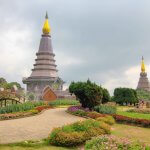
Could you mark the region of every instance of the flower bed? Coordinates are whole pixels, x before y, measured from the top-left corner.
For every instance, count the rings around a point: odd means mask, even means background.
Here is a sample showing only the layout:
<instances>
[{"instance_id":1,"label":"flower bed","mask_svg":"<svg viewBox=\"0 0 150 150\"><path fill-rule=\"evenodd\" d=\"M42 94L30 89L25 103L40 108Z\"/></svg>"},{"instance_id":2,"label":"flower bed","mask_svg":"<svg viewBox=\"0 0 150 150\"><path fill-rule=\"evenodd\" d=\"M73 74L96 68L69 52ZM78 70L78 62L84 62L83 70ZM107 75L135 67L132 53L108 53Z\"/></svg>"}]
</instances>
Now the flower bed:
<instances>
[{"instance_id":1,"label":"flower bed","mask_svg":"<svg viewBox=\"0 0 150 150\"><path fill-rule=\"evenodd\" d=\"M91 120L79 121L69 125L65 125L65 126L53 129L50 135L49 139L49 143L53 145L62 146L76 146L80 144L82 144L87 140L91 139L91 137L94 137L100 135L106 134L110 134L110 125L109 125L105 123L100 121L93 120L89 119Z\"/></svg>"},{"instance_id":2,"label":"flower bed","mask_svg":"<svg viewBox=\"0 0 150 150\"><path fill-rule=\"evenodd\" d=\"M85 146L85 150L150 150L150 147L138 142L132 142L127 139L123 138L121 139L114 136L100 136L102 137L97 137L90 140L86 142Z\"/></svg>"},{"instance_id":3,"label":"flower bed","mask_svg":"<svg viewBox=\"0 0 150 150\"><path fill-rule=\"evenodd\" d=\"M0 114L0 120L4 120L13 119L25 117L33 115L38 113L38 110L34 110L33 108L33 110L22 112L10 113L4 114Z\"/></svg>"},{"instance_id":4,"label":"flower bed","mask_svg":"<svg viewBox=\"0 0 150 150\"><path fill-rule=\"evenodd\" d=\"M89 109L88 108L84 108L80 106L70 106L67 110L67 112L72 114L75 115L83 117L87 116L87 115L89 111Z\"/></svg>"},{"instance_id":5,"label":"flower bed","mask_svg":"<svg viewBox=\"0 0 150 150\"><path fill-rule=\"evenodd\" d=\"M39 106L34 108L34 109L26 111L21 112L17 112L11 113L0 114L0 120L4 120L13 119L25 117L31 116L37 114L43 110L46 109L52 108L53 107L46 105L42 105L44 106Z\"/></svg>"},{"instance_id":6,"label":"flower bed","mask_svg":"<svg viewBox=\"0 0 150 150\"><path fill-rule=\"evenodd\" d=\"M150 120L142 119L133 118L120 115L113 114L112 116L113 116L116 121L116 122L123 123L132 124L141 126L146 127L150 127Z\"/></svg>"}]
</instances>

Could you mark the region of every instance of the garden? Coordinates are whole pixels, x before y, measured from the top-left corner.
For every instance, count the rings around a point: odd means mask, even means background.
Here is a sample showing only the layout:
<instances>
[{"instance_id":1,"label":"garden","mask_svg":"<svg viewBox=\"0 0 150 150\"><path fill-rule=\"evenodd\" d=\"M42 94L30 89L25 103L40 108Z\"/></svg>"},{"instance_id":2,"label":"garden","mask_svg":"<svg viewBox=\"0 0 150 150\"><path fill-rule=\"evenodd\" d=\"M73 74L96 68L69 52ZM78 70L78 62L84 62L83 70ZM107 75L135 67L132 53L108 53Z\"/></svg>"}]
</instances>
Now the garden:
<instances>
[{"instance_id":1,"label":"garden","mask_svg":"<svg viewBox=\"0 0 150 150\"><path fill-rule=\"evenodd\" d=\"M119 88L115 89L113 98L110 96L108 90L88 80L87 82L72 82L69 88L70 93L74 94L77 98L77 100L62 99L54 101L47 103L40 101L32 101L26 102L22 104L16 104L0 108L0 120L12 119L24 117L37 114L46 109L65 108L67 113L73 116L78 116L84 118L84 120L68 124L55 128L50 132L48 137L42 140L28 141L24 141L19 143L0 145L0 149L24 149L29 149L56 150L74 149L75 150L79 149L92 150L105 150L109 149L118 150L150 150L150 140L149 136L150 132L150 110L148 106L142 107L137 106L138 102L137 94L135 90L126 88Z\"/></svg>"}]
</instances>

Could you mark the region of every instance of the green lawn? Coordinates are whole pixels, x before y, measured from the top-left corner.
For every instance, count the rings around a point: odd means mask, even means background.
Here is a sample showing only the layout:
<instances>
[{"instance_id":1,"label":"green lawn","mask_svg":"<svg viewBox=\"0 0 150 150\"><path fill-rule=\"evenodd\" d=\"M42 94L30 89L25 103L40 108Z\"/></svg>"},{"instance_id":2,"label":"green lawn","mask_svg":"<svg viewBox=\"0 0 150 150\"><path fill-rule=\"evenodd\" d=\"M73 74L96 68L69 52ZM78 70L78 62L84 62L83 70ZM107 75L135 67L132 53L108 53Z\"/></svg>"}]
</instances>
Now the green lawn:
<instances>
[{"instance_id":1,"label":"green lawn","mask_svg":"<svg viewBox=\"0 0 150 150\"><path fill-rule=\"evenodd\" d=\"M32 141L26 142L28 141L24 142L16 143L12 144L0 145L0 150L77 150L77 148L66 148L53 146L47 143L46 141L42 140L40 141Z\"/></svg>"},{"instance_id":2,"label":"green lawn","mask_svg":"<svg viewBox=\"0 0 150 150\"><path fill-rule=\"evenodd\" d=\"M121 115L134 118L145 119L150 120L150 114L134 113L132 112L117 112L118 115Z\"/></svg>"},{"instance_id":3,"label":"green lawn","mask_svg":"<svg viewBox=\"0 0 150 150\"><path fill-rule=\"evenodd\" d=\"M114 135L121 138L125 138L130 139L136 141L140 141L146 144L150 144L150 130L149 128L145 128L133 126L121 124L115 124L114 126L113 124L112 131L112 135Z\"/></svg>"},{"instance_id":4,"label":"green lawn","mask_svg":"<svg viewBox=\"0 0 150 150\"><path fill-rule=\"evenodd\" d=\"M145 119L150 120L150 114L135 113L133 112L127 112L127 110L132 109L134 109L134 107L122 106L118 106L117 109L117 114L120 115L121 115L134 118Z\"/></svg>"}]
</instances>

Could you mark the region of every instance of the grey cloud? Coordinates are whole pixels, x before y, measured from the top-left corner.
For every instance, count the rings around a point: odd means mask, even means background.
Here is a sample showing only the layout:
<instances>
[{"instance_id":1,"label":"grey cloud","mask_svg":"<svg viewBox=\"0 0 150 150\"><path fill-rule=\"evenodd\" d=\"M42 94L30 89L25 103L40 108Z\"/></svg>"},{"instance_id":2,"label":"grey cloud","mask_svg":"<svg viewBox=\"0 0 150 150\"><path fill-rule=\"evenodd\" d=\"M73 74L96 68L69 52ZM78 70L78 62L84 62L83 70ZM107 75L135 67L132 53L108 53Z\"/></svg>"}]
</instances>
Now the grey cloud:
<instances>
[{"instance_id":1,"label":"grey cloud","mask_svg":"<svg viewBox=\"0 0 150 150\"><path fill-rule=\"evenodd\" d=\"M68 82L72 80L84 80L91 77L98 73L107 73L112 70L121 75L121 72L131 66L139 64L141 56L144 55L146 63L149 63L150 53L149 54L150 46L149 42L150 36L150 8L149 10L150 1L148 0L140 1L142 0L104 0L96 0L92 1L86 0L78 0L74 1L66 0L54 0L56 1L48 0L43 1L41 0L23 1L17 0L6 0L0 3L0 18L2 22L0 25L0 31L6 28L10 28L19 22L29 27L32 35L30 49L33 50L31 54L32 55L38 50L39 42L46 9L49 14L49 18L52 29L52 36L54 51L56 55L56 61L59 70L59 74ZM79 65L73 65L65 68L65 67L60 68L58 62L58 55L63 52L67 57L71 56L82 60L86 63ZM32 69L33 60L36 56L29 57L24 55L24 63L28 63L29 69ZM98 79L92 79L99 83L103 83L106 77L102 76ZM22 77L18 75L18 79L20 82ZM9 74L6 78L11 78ZM63 64L63 57L62 62L61 67ZM0 75L4 75L1 72Z\"/></svg>"}]
</instances>

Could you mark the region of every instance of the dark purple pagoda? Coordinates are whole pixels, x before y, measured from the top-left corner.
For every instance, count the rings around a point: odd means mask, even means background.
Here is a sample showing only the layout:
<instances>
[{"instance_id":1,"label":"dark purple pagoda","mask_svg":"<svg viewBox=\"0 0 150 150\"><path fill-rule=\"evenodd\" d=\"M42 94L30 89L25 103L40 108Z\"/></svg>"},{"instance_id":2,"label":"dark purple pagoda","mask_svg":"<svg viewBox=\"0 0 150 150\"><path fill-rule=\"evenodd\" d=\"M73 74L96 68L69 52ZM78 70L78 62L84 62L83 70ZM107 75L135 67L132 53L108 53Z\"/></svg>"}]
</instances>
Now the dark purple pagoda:
<instances>
[{"instance_id":1,"label":"dark purple pagoda","mask_svg":"<svg viewBox=\"0 0 150 150\"><path fill-rule=\"evenodd\" d=\"M31 77L25 78L23 78L23 83L27 85L27 92L30 92L35 93L36 97L37 100L42 99L44 89L48 87L55 91L62 91L64 81L63 83L63 81L60 77L59 79L57 72L59 71L55 68L58 66L56 66L54 57L55 55L53 52L52 44L51 41L50 28L48 20L48 16L46 12L46 15L44 25L42 30L43 32L40 43L39 49L37 53L36 52L37 59L35 59L35 62L34 67L30 76Z\"/></svg>"}]
</instances>

